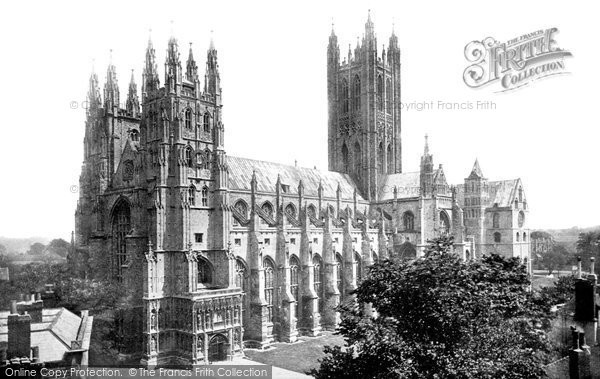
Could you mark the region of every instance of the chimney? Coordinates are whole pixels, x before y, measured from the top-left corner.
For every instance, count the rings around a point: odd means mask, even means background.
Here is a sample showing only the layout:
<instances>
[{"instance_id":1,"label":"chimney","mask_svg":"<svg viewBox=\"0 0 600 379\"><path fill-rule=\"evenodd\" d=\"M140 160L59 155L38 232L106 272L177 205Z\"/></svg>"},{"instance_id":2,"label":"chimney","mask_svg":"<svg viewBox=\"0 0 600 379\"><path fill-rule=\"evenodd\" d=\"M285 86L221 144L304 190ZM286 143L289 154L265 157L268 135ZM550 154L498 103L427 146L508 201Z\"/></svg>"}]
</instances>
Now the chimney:
<instances>
[{"instance_id":1,"label":"chimney","mask_svg":"<svg viewBox=\"0 0 600 379\"><path fill-rule=\"evenodd\" d=\"M16 314L18 313L17 308L17 301L12 299L10 309L10 314Z\"/></svg>"},{"instance_id":2,"label":"chimney","mask_svg":"<svg viewBox=\"0 0 600 379\"><path fill-rule=\"evenodd\" d=\"M578 256L577 258L578 272L577 270L578 276L577 274L577 279L581 279L582 277L582 267L581 256Z\"/></svg>"},{"instance_id":3,"label":"chimney","mask_svg":"<svg viewBox=\"0 0 600 379\"><path fill-rule=\"evenodd\" d=\"M31 317L31 321L34 323L42 323L43 306L43 302L40 297L40 300L36 300L36 297L39 297L39 294L31 294L28 296L30 301L17 303L17 309L19 314L25 313L29 313Z\"/></svg>"},{"instance_id":4,"label":"chimney","mask_svg":"<svg viewBox=\"0 0 600 379\"><path fill-rule=\"evenodd\" d=\"M18 314L10 314L8 317L8 339L7 354L9 358L20 357L30 357L31 341L31 316L26 313L22 315Z\"/></svg>"},{"instance_id":5,"label":"chimney","mask_svg":"<svg viewBox=\"0 0 600 379\"><path fill-rule=\"evenodd\" d=\"M590 355L589 347L586 349L584 333L573 326L571 326L572 340L572 348L569 352L569 377L573 379L586 378L591 378Z\"/></svg>"}]
</instances>

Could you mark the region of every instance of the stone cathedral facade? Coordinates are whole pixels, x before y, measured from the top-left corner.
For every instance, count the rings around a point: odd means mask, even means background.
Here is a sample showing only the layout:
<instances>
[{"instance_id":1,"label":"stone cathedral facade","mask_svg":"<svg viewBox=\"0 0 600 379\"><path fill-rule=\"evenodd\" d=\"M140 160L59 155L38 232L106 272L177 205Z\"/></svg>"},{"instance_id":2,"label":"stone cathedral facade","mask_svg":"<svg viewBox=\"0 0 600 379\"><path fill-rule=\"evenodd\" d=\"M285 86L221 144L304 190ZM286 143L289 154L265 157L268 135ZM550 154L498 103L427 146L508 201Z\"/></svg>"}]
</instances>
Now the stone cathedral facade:
<instances>
[{"instance_id":1,"label":"stone cathedral facade","mask_svg":"<svg viewBox=\"0 0 600 379\"><path fill-rule=\"evenodd\" d=\"M372 263L392 256L410 258L419 256L428 239L443 235L454 235L457 253L470 260L492 252L529 260L527 218L528 208L521 180L487 181L477 161L461 185L448 185L441 165L435 167L426 141L419 171L403 172L401 156L400 86L400 51L397 37L393 33L386 48L379 51L373 23L369 15L363 40L343 59L333 30L327 47L327 81L329 106L328 135L329 171L324 171L236 157L226 153L222 98L217 53L211 41L202 78L191 48L184 64L175 37L168 41L162 86L152 42L147 46L140 97L132 74L126 99L122 104L115 67L109 64L102 96L97 75L92 73L89 88L79 200L76 212L75 245L85 252L90 274L121 282L127 290L127 308L119 314L123 354L140 355L145 364L194 364L228 359L248 347L265 348L275 341L295 342L299 335L316 336L324 330L334 330L340 319L334 307L348 299Z\"/></svg>"}]
</instances>

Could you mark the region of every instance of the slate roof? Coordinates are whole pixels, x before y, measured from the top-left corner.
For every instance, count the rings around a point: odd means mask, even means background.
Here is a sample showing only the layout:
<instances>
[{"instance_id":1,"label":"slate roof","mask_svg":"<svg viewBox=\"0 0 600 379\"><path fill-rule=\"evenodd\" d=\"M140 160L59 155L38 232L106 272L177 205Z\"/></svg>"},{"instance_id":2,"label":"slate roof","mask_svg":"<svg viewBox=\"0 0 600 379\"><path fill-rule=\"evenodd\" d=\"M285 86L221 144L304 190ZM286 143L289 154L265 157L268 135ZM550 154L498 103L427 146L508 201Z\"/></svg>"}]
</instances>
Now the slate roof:
<instances>
[{"instance_id":1,"label":"slate roof","mask_svg":"<svg viewBox=\"0 0 600 379\"><path fill-rule=\"evenodd\" d=\"M392 174L386 176L384 184L381 188L379 194L379 200L381 201L394 200L394 187L397 187L397 195L398 199L415 197L419 196L420 190L420 172L415 172Z\"/></svg>"},{"instance_id":2,"label":"slate roof","mask_svg":"<svg viewBox=\"0 0 600 379\"><path fill-rule=\"evenodd\" d=\"M320 182L323 188L323 198L337 198L338 182L341 188L341 195L343 199L353 199L356 185L349 175L335 172L293 166L270 162L237 157L227 155L227 161L229 172L229 189L235 190L249 191L253 173L256 172L257 184L257 190L260 192L275 193L278 175L280 175L282 184L289 186L288 194L297 194L300 180L303 182L304 192L306 196L318 196L318 188ZM364 201L363 197L358 192L357 201Z\"/></svg>"},{"instance_id":3,"label":"slate roof","mask_svg":"<svg viewBox=\"0 0 600 379\"><path fill-rule=\"evenodd\" d=\"M78 339L78 335L83 319L64 308L44 308L42 311L42 323L31 323L31 346L40 346L40 360L46 362L59 361L63 359L65 353L71 350L71 342ZM7 324L9 311L0 311L0 344L6 344L8 340L8 328Z\"/></svg>"},{"instance_id":4,"label":"slate roof","mask_svg":"<svg viewBox=\"0 0 600 379\"><path fill-rule=\"evenodd\" d=\"M510 179L512 180L490 181L488 183L488 194L489 192L488 202L484 206L491 207L496 204L500 207L511 207L517 193L518 186L520 182L520 179ZM464 205L464 193L465 191L464 184L456 185L457 191L457 197L459 204Z\"/></svg>"}]
</instances>

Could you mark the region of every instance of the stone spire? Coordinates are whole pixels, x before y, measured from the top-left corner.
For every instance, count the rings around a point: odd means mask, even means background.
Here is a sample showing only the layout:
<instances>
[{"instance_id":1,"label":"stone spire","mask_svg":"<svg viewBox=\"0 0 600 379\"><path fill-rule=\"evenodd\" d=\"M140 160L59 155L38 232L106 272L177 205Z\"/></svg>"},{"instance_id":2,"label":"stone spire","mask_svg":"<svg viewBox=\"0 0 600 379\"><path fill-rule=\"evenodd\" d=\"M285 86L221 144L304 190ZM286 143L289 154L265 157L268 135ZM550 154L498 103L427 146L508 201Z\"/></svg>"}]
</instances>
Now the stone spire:
<instances>
[{"instance_id":1,"label":"stone spire","mask_svg":"<svg viewBox=\"0 0 600 379\"><path fill-rule=\"evenodd\" d=\"M158 74L157 66L155 58L155 51L150 37L146 51L145 66L143 71L142 94L143 100L152 92L157 90L160 85Z\"/></svg>"},{"instance_id":2,"label":"stone spire","mask_svg":"<svg viewBox=\"0 0 600 379\"><path fill-rule=\"evenodd\" d=\"M168 43L166 58L165 63L165 86L169 93L176 93L179 89L181 85L182 81L182 70L179 51L178 42L176 38L172 35L169 40Z\"/></svg>"},{"instance_id":3,"label":"stone spire","mask_svg":"<svg viewBox=\"0 0 600 379\"><path fill-rule=\"evenodd\" d=\"M206 70L205 77L205 87L204 92L210 94L214 96L216 101L220 102L221 93L220 82L220 76L218 67L217 52L212 35L208 51L207 52Z\"/></svg>"},{"instance_id":4,"label":"stone spire","mask_svg":"<svg viewBox=\"0 0 600 379\"><path fill-rule=\"evenodd\" d=\"M485 177L484 176L481 169L479 164L478 159L476 159L473 167L468 179L482 179Z\"/></svg>"},{"instance_id":5,"label":"stone spire","mask_svg":"<svg viewBox=\"0 0 600 379\"><path fill-rule=\"evenodd\" d=\"M195 82L198 78L197 70L198 68L193 56L192 43L190 43L190 45L188 57L186 65L186 79L191 82Z\"/></svg>"},{"instance_id":6,"label":"stone spire","mask_svg":"<svg viewBox=\"0 0 600 379\"><path fill-rule=\"evenodd\" d=\"M112 112L114 107L118 108L120 103L119 94L119 90L117 78L116 69L112 61L112 48L110 51L110 61L108 66L107 73L106 82L104 88L104 99L105 107L108 112Z\"/></svg>"},{"instance_id":7,"label":"stone spire","mask_svg":"<svg viewBox=\"0 0 600 379\"><path fill-rule=\"evenodd\" d=\"M93 67L92 66L92 71L90 75L89 82L89 87L87 97L88 105L88 109L96 109L100 107L102 101L100 92L99 85L98 77Z\"/></svg>"},{"instance_id":8,"label":"stone spire","mask_svg":"<svg viewBox=\"0 0 600 379\"><path fill-rule=\"evenodd\" d=\"M131 81L130 79L128 94L126 103L126 107L127 113L133 117L138 117L140 113L140 107L139 100L137 92L137 86L135 82L134 75L134 71L132 68Z\"/></svg>"}]
</instances>

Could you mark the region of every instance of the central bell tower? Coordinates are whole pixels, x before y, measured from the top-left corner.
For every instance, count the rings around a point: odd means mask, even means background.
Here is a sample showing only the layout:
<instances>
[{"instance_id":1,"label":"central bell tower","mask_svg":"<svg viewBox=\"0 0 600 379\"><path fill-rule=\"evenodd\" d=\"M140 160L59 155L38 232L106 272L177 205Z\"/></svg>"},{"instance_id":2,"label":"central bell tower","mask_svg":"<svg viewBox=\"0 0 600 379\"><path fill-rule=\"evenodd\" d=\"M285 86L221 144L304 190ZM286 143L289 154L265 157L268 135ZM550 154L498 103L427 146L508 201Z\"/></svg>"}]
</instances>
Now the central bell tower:
<instances>
[{"instance_id":1,"label":"central bell tower","mask_svg":"<svg viewBox=\"0 0 600 379\"><path fill-rule=\"evenodd\" d=\"M386 51L385 45L381 47L381 55L378 54L376 37L372 20L369 12L362 41L358 40L354 49L349 46L347 57L341 58L338 40L333 29L329 39L327 56L328 104L328 154L329 170L349 174L354 180L364 198L376 202L379 190L383 184L385 175L402 172L401 157L400 92L400 51L396 35L393 31Z\"/></svg>"}]
</instances>

